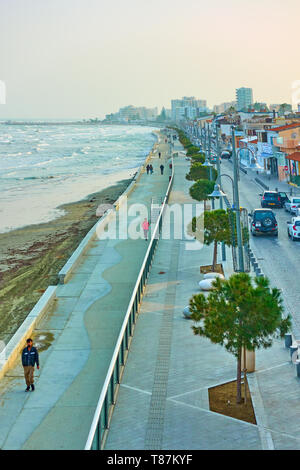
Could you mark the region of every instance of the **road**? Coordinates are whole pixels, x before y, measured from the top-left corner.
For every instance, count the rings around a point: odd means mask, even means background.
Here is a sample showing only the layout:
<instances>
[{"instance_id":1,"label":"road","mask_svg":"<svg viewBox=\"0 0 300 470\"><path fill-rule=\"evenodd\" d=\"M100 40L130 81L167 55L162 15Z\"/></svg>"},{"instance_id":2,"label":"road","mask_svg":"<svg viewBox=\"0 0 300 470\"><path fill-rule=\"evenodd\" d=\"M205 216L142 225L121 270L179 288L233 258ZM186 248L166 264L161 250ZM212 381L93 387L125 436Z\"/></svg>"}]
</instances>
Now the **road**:
<instances>
[{"instance_id":1,"label":"road","mask_svg":"<svg viewBox=\"0 0 300 470\"><path fill-rule=\"evenodd\" d=\"M299 241L292 241L287 234L287 221L291 220L291 215L283 209L273 209L277 219L279 230L278 238L269 236L263 236L255 237L251 236L250 245L264 273L270 280L272 285L282 290L285 308L287 312L291 313L293 320L293 332L297 339L300 339L300 245ZM256 208L260 208L260 198L259 194L263 192L263 188L253 180L253 176L240 172L239 192L240 196L240 205L250 211ZM222 187L227 194L230 201L232 201L232 187L229 178L222 177ZM226 173L232 176L233 172L233 164L222 159L221 169L221 173Z\"/></svg>"}]
</instances>

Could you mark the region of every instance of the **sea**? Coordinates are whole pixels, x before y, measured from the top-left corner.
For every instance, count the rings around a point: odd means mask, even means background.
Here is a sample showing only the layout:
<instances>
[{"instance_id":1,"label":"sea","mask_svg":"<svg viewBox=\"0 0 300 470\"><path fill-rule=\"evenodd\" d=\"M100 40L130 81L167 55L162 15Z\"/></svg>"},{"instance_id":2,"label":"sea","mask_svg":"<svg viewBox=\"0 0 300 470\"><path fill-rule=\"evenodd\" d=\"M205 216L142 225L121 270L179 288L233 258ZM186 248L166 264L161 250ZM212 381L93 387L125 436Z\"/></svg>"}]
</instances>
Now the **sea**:
<instances>
[{"instance_id":1,"label":"sea","mask_svg":"<svg viewBox=\"0 0 300 470\"><path fill-rule=\"evenodd\" d=\"M0 128L0 234L29 225L47 222L64 214L59 205L77 201L114 184L118 181L132 177L142 164L156 140L155 129L151 127L125 125L121 126L103 126L92 124L22 125L24 124L10 125L1 123Z\"/></svg>"}]
</instances>

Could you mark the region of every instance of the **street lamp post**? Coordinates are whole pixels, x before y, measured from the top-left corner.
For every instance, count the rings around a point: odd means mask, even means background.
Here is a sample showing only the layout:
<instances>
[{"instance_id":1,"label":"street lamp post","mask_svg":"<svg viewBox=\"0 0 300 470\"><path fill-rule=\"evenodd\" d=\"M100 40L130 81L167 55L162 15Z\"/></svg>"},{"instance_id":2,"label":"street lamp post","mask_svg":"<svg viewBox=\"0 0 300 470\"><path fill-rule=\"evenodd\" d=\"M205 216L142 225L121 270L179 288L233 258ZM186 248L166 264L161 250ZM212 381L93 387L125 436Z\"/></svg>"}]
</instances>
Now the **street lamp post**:
<instances>
[{"instance_id":1,"label":"street lamp post","mask_svg":"<svg viewBox=\"0 0 300 470\"><path fill-rule=\"evenodd\" d=\"M221 181L220 156L220 151L219 138L218 131L220 126L217 123L216 128L216 135L217 155L217 171L218 173L217 182L220 186L221 185ZM223 241L221 245L222 255L222 260L225 261L226 261L226 251L225 244ZM223 209L223 199L221 196L219 200L220 202L220 209Z\"/></svg>"},{"instance_id":2,"label":"street lamp post","mask_svg":"<svg viewBox=\"0 0 300 470\"><path fill-rule=\"evenodd\" d=\"M209 166L207 163L206 166L209 167L209 178L211 182L212 180L212 167L213 165L211 163L211 136L209 123L207 123L208 142L208 157L207 159L209 163ZM215 208L214 203L214 199L212 199L212 209L214 210Z\"/></svg>"},{"instance_id":3,"label":"street lamp post","mask_svg":"<svg viewBox=\"0 0 300 470\"><path fill-rule=\"evenodd\" d=\"M238 159L236 151L235 140L235 129L232 125L232 149L234 177L233 179L234 185L233 189L234 191L233 197L234 205L234 209L236 212L236 227L237 235L239 266L239 271L244 273L244 261L243 252L242 237L241 230L240 207L239 199L238 180L239 175L238 166Z\"/></svg>"}]
</instances>

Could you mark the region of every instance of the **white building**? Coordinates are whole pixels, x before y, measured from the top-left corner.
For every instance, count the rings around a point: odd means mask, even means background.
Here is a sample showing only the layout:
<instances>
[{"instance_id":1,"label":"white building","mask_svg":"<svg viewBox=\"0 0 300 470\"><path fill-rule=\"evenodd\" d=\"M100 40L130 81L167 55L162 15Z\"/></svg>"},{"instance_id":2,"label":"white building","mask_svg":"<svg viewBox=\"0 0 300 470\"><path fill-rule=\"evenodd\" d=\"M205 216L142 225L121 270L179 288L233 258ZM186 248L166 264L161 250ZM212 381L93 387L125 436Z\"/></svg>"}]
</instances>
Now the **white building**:
<instances>
[{"instance_id":1,"label":"white building","mask_svg":"<svg viewBox=\"0 0 300 470\"><path fill-rule=\"evenodd\" d=\"M182 117L182 111L176 109L185 109L185 114L187 119L194 119L201 113L207 111L207 104L206 100L197 99L193 96L189 97L184 96L182 99L177 99L171 100L171 116L173 120L178 121L178 116Z\"/></svg>"},{"instance_id":2,"label":"white building","mask_svg":"<svg viewBox=\"0 0 300 470\"><path fill-rule=\"evenodd\" d=\"M240 111L246 109L253 104L253 92L252 88L247 88L244 87L236 89L236 94L237 110Z\"/></svg>"},{"instance_id":3,"label":"white building","mask_svg":"<svg viewBox=\"0 0 300 470\"><path fill-rule=\"evenodd\" d=\"M175 110L175 121L178 122L182 120L185 120L185 108L183 107L177 107Z\"/></svg>"}]
</instances>

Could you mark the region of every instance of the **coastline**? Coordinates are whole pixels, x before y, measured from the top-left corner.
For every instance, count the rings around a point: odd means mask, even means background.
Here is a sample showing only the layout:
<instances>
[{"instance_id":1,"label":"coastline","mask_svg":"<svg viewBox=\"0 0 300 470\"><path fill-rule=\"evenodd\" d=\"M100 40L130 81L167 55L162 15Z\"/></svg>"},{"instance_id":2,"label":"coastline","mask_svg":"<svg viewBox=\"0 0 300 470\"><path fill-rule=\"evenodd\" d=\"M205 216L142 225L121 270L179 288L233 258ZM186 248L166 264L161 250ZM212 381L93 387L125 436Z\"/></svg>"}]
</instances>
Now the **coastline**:
<instances>
[{"instance_id":1,"label":"coastline","mask_svg":"<svg viewBox=\"0 0 300 470\"><path fill-rule=\"evenodd\" d=\"M126 190L133 181L135 175L129 179L124 179L97 192L93 193L78 201L57 206L65 211L63 215L45 223L31 225L0 234L0 340L7 343L42 295L49 285L56 285L58 281L58 273L73 253L83 238L99 219L96 215L96 210L99 204L114 204ZM149 153L137 172L139 174L150 156L154 151L159 140L159 131L156 131L157 139Z\"/></svg>"},{"instance_id":2,"label":"coastline","mask_svg":"<svg viewBox=\"0 0 300 470\"><path fill-rule=\"evenodd\" d=\"M133 179L126 179L90 195L82 200L59 206L64 209L65 214L46 223L31 225L8 232L0 234L0 320L0 340L7 342L17 329L49 285L56 285L58 281L58 273L77 247L86 234L100 218L96 216L96 210L99 204L113 204L123 193Z\"/></svg>"}]
</instances>

